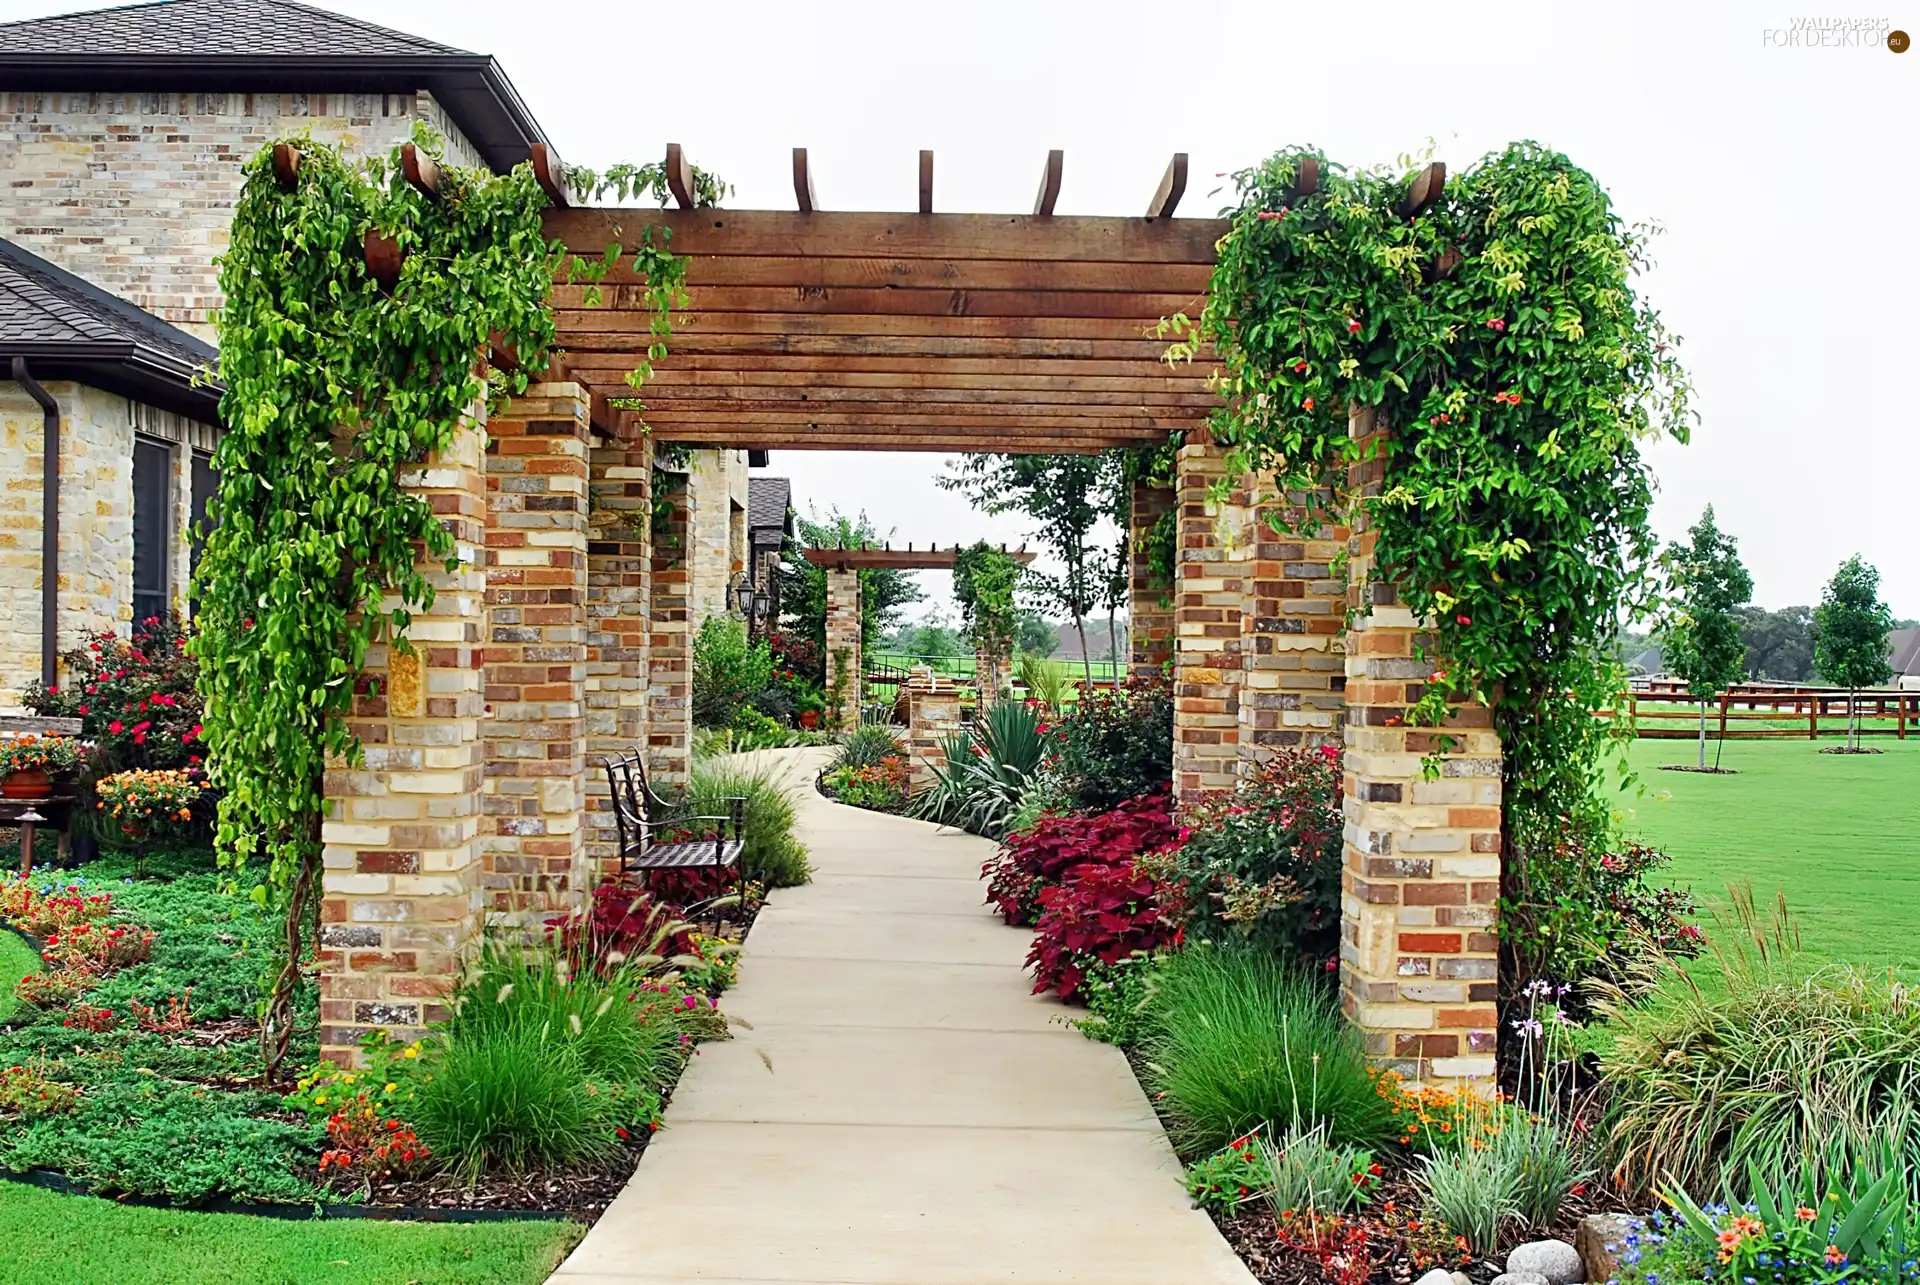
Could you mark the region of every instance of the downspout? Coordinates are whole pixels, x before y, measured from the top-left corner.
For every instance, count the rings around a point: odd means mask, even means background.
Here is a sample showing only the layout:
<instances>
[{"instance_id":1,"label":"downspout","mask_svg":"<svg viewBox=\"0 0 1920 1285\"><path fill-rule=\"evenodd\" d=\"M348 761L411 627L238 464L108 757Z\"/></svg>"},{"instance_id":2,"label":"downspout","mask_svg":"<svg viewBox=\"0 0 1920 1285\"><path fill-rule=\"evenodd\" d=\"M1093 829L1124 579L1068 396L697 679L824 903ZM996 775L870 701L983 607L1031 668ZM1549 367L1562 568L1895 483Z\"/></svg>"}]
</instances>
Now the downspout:
<instances>
[{"instance_id":1,"label":"downspout","mask_svg":"<svg viewBox=\"0 0 1920 1285\"><path fill-rule=\"evenodd\" d=\"M60 503L60 413L58 403L30 373L25 357L14 356L11 361L11 376L43 408L43 535L41 677L43 687L52 688L57 684L59 507Z\"/></svg>"}]
</instances>

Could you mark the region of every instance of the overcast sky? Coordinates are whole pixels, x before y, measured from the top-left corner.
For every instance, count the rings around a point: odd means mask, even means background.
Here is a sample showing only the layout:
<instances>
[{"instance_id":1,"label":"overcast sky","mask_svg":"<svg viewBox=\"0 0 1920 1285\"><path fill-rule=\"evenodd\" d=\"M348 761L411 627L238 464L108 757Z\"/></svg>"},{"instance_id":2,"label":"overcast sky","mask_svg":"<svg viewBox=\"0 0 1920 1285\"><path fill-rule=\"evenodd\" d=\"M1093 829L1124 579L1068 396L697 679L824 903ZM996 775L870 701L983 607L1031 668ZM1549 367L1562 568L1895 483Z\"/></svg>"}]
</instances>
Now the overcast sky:
<instances>
[{"instance_id":1,"label":"overcast sky","mask_svg":"<svg viewBox=\"0 0 1920 1285\"><path fill-rule=\"evenodd\" d=\"M564 158L591 166L659 158L670 140L736 186L733 207L792 209L790 147L807 145L822 209L912 210L918 148L936 150L936 208L945 211L1029 210L1047 148L1066 149L1059 213L1138 215L1173 151L1189 151L1193 176L1182 213L1215 214L1214 174L1251 164L1284 144L1315 144L1349 165L1381 162L1431 141L1454 170L1508 141L1530 137L1563 151L1598 176L1625 217L1666 225L1645 291L1684 338L1702 419L1692 445L1654 448L1660 533L1676 537L1711 502L1753 571L1760 604L1812 603L1838 562L1856 550L1878 566L1895 613L1920 616L1920 439L1914 377L1920 345L1920 50L1788 45L1792 11L1783 3L1481 6L1452 3L1013 3L727 2L619 4L584 0L323 0L326 7L498 58ZM940 456L776 452L772 471L792 476L800 504L866 511L900 543L1021 538L1017 519L987 519L932 484ZM1920 2L1848 10L1920 35ZM58 0L0 0L6 18L92 7Z\"/></svg>"}]
</instances>

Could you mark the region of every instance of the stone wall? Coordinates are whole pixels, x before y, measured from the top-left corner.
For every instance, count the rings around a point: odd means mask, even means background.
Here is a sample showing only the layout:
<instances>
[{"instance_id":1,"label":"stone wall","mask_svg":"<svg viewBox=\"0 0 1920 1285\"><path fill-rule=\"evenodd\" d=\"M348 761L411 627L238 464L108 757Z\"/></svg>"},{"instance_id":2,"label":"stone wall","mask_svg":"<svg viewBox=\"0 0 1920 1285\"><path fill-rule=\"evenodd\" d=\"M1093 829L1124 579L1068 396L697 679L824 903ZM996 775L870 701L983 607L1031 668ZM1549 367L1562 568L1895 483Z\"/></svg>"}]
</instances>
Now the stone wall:
<instances>
[{"instance_id":1,"label":"stone wall","mask_svg":"<svg viewBox=\"0 0 1920 1285\"><path fill-rule=\"evenodd\" d=\"M1159 520L1174 508L1175 494L1171 488L1152 486L1143 479L1135 481L1131 497L1129 615L1130 673L1160 675L1173 658L1175 629L1173 605L1174 585L1155 574L1150 564L1149 543Z\"/></svg>"},{"instance_id":2,"label":"stone wall","mask_svg":"<svg viewBox=\"0 0 1920 1285\"><path fill-rule=\"evenodd\" d=\"M662 790L685 782L691 769L692 719L692 643L694 623L691 607L691 490L683 484L667 495L668 517L655 536L651 559L648 651L649 679L647 714L647 766L654 785Z\"/></svg>"},{"instance_id":3,"label":"stone wall","mask_svg":"<svg viewBox=\"0 0 1920 1285\"><path fill-rule=\"evenodd\" d=\"M1242 662L1248 584L1257 547L1250 479L1239 479L1222 503L1210 495L1214 484L1227 476L1222 452L1209 442L1182 446L1178 459L1179 543L1174 608L1175 613L1173 789L1176 800L1185 803L1208 792L1232 788L1240 773L1240 705L1244 673Z\"/></svg>"},{"instance_id":4,"label":"stone wall","mask_svg":"<svg viewBox=\"0 0 1920 1285\"><path fill-rule=\"evenodd\" d=\"M479 157L429 94L104 93L0 91L0 169L8 178L7 198L0 208L0 235L177 325L212 339L211 315L220 302L213 259L226 248L233 206L242 187L242 166L267 140L302 131L354 153L378 152L408 138L416 121L425 119L445 137L448 160L479 168Z\"/></svg>"},{"instance_id":5,"label":"stone wall","mask_svg":"<svg viewBox=\"0 0 1920 1285\"><path fill-rule=\"evenodd\" d=\"M744 451L724 450L693 451L688 471L690 535L687 548L691 621L694 631L710 616L729 614L728 599L728 586L736 584L746 568L746 497L747 469Z\"/></svg>"},{"instance_id":6,"label":"stone wall","mask_svg":"<svg viewBox=\"0 0 1920 1285\"><path fill-rule=\"evenodd\" d=\"M524 919L570 907L588 882L581 819L585 769L583 726L587 656L588 403L585 391L575 383L534 384L490 423L486 473L488 508L486 561L487 641L484 662L486 772L480 837L489 910L497 918Z\"/></svg>"},{"instance_id":7,"label":"stone wall","mask_svg":"<svg viewBox=\"0 0 1920 1285\"><path fill-rule=\"evenodd\" d=\"M174 441L170 576L176 607L185 610L189 552L190 486L189 449L213 445L213 429L73 381L47 381L44 386L62 408L58 646L64 653L91 632L114 631L126 636L132 623L133 449L136 429ZM43 409L18 384L0 380L0 524L0 709L18 708L21 691L40 676L44 439Z\"/></svg>"},{"instance_id":8,"label":"stone wall","mask_svg":"<svg viewBox=\"0 0 1920 1285\"><path fill-rule=\"evenodd\" d=\"M824 667L828 718L836 721L842 729L857 726L860 720L862 695L861 614L861 588L858 570L827 568L826 575L825 660Z\"/></svg>"},{"instance_id":9,"label":"stone wall","mask_svg":"<svg viewBox=\"0 0 1920 1285\"><path fill-rule=\"evenodd\" d=\"M1282 496L1265 487L1257 498L1250 532L1255 554L1246 583L1247 608L1242 617L1239 753L1243 761L1261 762L1277 748L1340 743L1345 681L1344 646L1346 529L1327 524L1302 532L1306 519L1302 496ZM1334 498L1330 487L1317 498L1325 515Z\"/></svg>"},{"instance_id":10,"label":"stone wall","mask_svg":"<svg viewBox=\"0 0 1920 1285\"><path fill-rule=\"evenodd\" d=\"M960 732L962 727L960 693L952 681L927 666L914 668L900 692L908 707L908 727L907 742L911 775L909 788L916 792L931 786L936 776L946 765L945 743L947 738Z\"/></svg>"},{"instance_id":11,"label":"stone wall","mask_svg":"<svg viewBox=\"0 0 1920 1285\"><path fill-rule=\"evenodd\" d=\"M441 562L425 561L421 569L437 591L432 608L417 613L406 633L412 652L385 645L370 648L349 725L365 746L363 767L331 764L326 779L320 952L322 1056L351 1063L362 1035L376 1028L408 1040L448 1014L444 996L458 977L462 954L476 938L485 902L478 840L484 772L482 740L486 506L484 407L479 407L448 447L402 481L429 501L455 538L457 566L450 574Z\"/></svg>"}]
</instances>

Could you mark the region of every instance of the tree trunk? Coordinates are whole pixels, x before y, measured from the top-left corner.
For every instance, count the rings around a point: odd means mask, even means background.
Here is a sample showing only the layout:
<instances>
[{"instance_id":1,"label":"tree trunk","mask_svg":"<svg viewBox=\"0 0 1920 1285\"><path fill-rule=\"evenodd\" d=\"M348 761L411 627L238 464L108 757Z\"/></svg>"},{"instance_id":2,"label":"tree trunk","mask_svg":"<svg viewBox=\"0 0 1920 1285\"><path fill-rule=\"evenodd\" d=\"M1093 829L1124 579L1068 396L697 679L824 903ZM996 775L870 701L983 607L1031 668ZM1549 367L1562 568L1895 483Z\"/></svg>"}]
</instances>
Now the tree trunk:
<instances>
[{"instance_id":1,"label":"tree trunk","mask_svg":"<svg viewBox=\"0 0 1920 1285\"><path fill-rule=\"evenodd\" d=\"M1117 609L1114 605L1110 605L1108 615L1109 639L1110 646L1109 663L1112 668L1117 686L1121 673L1116 619L1117 615Z\"/></svg>"},{"instance_id":2,"label":"tree trunk","mask_svg":"<svg viewBox=\"0 0 1920 1285\"><path fill-rule=\"evenodd\" d=\"M1089 658L1083 616L1077 608L1074 612L1074 622L1082 653L1083 670L1086 683L1090 688L1092 681L1091 663Z\"/></svg>"},{"instance_id":3,"label":"tree trunk","mask_svg":"<svg viewBox=\"0 0 1920 1285\"><path fill-rule=\"evenodd\" d=\"M284 957L267 1003L259 1035L263 1066L262 1081L266 1086L275 1080L288 1050L294 1018L294 996L299 980L304 948L306 922L319 865L319 846L317 839L303 850L285 909L284 928Z\"/></svg>"},{"instance_id":4,"label":"tree trunk","mask_svg":"<svg viewBox=\"0 0 1920 1285\"><path fill-rule=\"evenodd\" d=\"M1705 755L1707 711L1707 702L1703 699L1700 704L1700 714L1698 744L1698 767L1702 770L1706 768Z\"/></svg>"}]
</instances>

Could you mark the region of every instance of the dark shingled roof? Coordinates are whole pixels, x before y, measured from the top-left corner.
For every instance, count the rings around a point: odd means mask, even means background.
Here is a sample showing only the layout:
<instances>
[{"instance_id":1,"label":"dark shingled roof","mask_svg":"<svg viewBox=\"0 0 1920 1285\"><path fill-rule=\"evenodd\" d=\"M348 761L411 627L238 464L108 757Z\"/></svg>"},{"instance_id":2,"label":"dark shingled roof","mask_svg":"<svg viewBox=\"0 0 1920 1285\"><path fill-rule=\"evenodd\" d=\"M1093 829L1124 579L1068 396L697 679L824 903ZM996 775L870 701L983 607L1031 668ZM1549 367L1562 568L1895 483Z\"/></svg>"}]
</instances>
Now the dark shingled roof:
<instances>
[{"instance_id":1,"label":"dark shingled roof","mask_svg":"<svg viewBox=\"0 0 1920 1285\"><path fill-rule=\"evenodd\" d=\"M284 0L155 0L147 3L0 24L0 51L25 53L96 54L205 57L215 55L306 57L328 53L394 57L445 56L473 57L471 53L349 17Z\"/></svg>"},{"instance_id":2,"label":"dark shingled roof","mask_svg":"<svg viewBox=\"0 0 1920 1285\"><path fill-rule=\"evenodd\" d=\"M1920 676L1920 627L1892 631L1889 635L1889 663L1893 670L1893 681L1897 686L1902 676Z\"/></svg>"},{"instance_id":3,"label":"dark shingled roof","mask_svg":"<svg viewBox=\"0 0 1920 1285\"><path fill-rule=\"evenodd\" d=\"M67 92L290 93L431 93L492 169L503 172L528 156L531 143L544 139L540 128L494 59L288 0L157 0L147 3L0 24L0 84L11 90Z\"/></svg>"},{"instance_id":4,"label":"dark shingled roof","mask_svg":"<svg viewBox=\"0 0 1920 1285\"><path fill-rule=\"evenodd\" d=\"M0 362L23 356L36 379L74 379L212 423L221 389L216 381L195 387L195 374L210 371L218 358L214 347L4 239L0 239Z\"/></svg>"},{"instance_id":5,"label":"dark shingled roof","mask_svg":"<svg viewBox=\"0 0 1920 1285\"><path fill-rule=\"evenodd\" d=\"M748 481L748 523L750 544L759 545L778 545L789 530L791 522L791 480L784 477L750 477Z\"/></svg>"}]
</instances>

